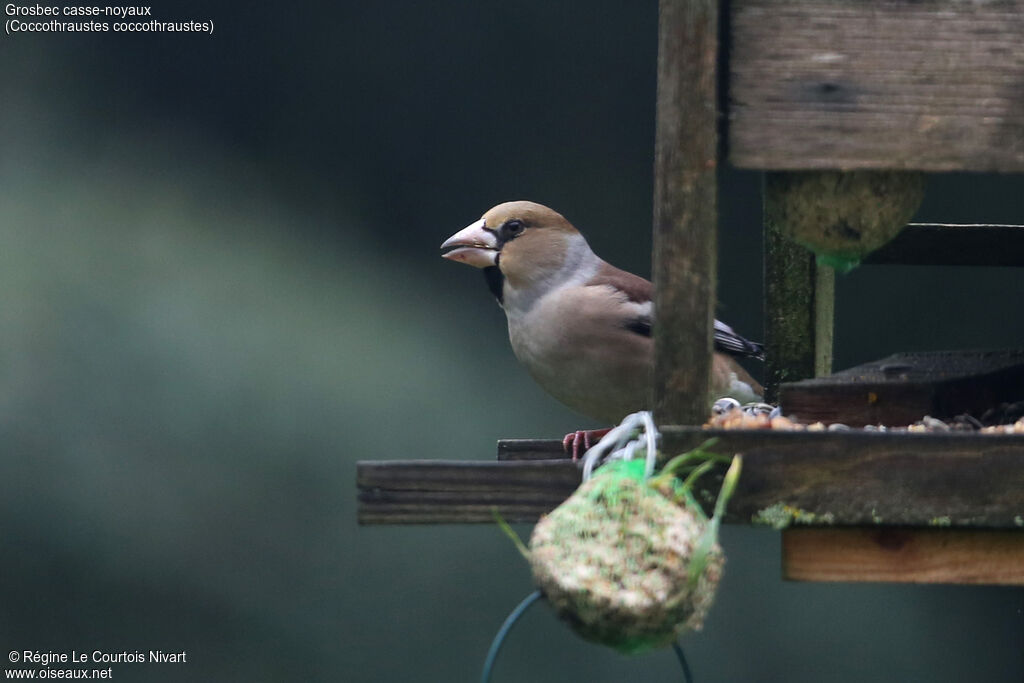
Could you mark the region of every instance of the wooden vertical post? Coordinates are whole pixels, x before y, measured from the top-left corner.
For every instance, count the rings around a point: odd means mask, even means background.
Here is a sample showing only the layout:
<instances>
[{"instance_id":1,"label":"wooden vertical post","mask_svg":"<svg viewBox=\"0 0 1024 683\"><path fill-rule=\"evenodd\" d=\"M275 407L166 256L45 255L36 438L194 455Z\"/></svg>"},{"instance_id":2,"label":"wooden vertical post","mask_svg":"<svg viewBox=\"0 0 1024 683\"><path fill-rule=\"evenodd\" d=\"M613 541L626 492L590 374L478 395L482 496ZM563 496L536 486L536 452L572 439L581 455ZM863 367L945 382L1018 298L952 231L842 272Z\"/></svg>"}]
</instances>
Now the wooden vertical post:
<instances>
[{"instance_id":1,"label":"wooden vertical post","mask_svg":"<svg viewBox=\"0 0 1024 683\"><path fill-rule=\"evenodd\" d=\"M655 166L653 275L655 288L656 324L654 328L655 370L652 405L659 424L701 424L709 414L711 357L716 281L717 229L717 159L718 149L717 104L718 0L661 0L659 7L659 34Z\"/></svg>"},{"instance_id":2,"label":"wooden vertical post","mask_svg":"<svg viewBox=\"0 0 1024 683\"><path fill-rule=\"evenodd\" d=\"M777 402L780 383L830 374L832 362L834 303L834 269L817 265L813 253L785 237L778 226L769 221L766 213L764 229L765 342L766 352L765 397L768 402ZM769 182L763 188L765 204L774 200L770 193L777 191Z\"/></svg>"}]
</instances>

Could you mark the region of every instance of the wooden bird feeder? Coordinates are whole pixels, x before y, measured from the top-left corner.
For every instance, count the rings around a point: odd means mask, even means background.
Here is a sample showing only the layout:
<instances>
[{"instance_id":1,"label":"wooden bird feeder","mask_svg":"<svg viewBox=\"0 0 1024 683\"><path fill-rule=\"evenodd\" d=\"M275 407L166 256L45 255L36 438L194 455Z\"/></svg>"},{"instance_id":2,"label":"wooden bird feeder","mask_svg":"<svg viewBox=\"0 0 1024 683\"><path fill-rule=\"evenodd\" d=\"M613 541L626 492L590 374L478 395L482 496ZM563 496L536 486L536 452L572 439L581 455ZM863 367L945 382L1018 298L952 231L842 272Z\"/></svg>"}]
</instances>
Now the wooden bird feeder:
<instances>
[{"instance_id":1,"label":"wooden bird feeder","mask_svg":"<svg viewBox=\"0 0 1024 683\"><path fill-rule=\"evenodd\" d=\"M1024 584L1024 435L845 431L708 430L697 426L706 421L716 284L717 168L721 162L766 173L766 205L783 200L788 183L773 182L777 174L852 172L1024 172L1024 0L994 2L875 0L660 0L653 272L656 296L654 409L666 453L679 453L717 435L716 451L744 454L744 470L726 522L782 526L784 577L801 580ZM977 411L989 403L1024 399L1024 350L998 353L906 354L831 375L834 272L782 235L793 233L775 217L765 225L766 391L790 412L848 424L905 424L929 412L937 417ZM530 522L561 503L581 480L578 468L563 456L560 441L504 440L494 461L364 461L357 465L361 524L491 522L494 507L509 521ZM863 263L1024 267L1024 225L910 225Z\"/></svg>"}]
</instances>

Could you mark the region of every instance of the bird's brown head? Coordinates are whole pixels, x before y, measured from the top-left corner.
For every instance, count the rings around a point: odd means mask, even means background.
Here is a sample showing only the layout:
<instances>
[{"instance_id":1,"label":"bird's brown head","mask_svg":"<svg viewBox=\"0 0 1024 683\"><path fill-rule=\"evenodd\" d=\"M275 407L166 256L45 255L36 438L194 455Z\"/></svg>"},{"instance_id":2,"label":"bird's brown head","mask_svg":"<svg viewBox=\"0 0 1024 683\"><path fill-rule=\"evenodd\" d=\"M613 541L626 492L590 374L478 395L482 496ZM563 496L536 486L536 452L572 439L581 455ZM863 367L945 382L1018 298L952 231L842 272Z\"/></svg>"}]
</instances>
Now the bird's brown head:
<instances>
[{"instance_id":1,"label":"bird's brown head","mask_svg":"<svg viewBox=\"0 0 1024 683\"><path fill-rule=\"evenodd\" d=\"M452 236L441 245L443 257L480 268L497 267L514 287L518 281L531 280L562 267L571 240L580 233L560 214L545 206L530 201L514 201L497 205L486 212L483 217Z\"/></svg>"}]
</instances>

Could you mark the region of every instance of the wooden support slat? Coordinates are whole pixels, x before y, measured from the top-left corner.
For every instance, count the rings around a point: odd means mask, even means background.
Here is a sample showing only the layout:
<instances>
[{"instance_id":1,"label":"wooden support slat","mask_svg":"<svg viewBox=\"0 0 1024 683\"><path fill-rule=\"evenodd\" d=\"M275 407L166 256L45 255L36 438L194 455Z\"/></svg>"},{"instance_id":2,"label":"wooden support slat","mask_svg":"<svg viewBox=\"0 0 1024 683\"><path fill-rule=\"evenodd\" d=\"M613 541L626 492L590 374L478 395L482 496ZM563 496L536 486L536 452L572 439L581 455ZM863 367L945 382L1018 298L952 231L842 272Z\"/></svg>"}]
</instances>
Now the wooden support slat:
<instances>
[{"instance_id":1,"label":"wooden support slat","mask_svg":"<svg viewBox=\"0 0 1024 683\"><path fill-rule=\"evenodd\" d=\"M1024 528L1024 436L947 433L941 434L838 432L721 431L687 427L663 427L662 450L669 455L689 450L715 436L714 451L728 455L742 452L745 464L738 488L728 507L727 523L782 523L846 526L897 526L1011 529ZM489 522L493 502L517 521L532 521L571 493L579 479L579 468L561 456L561 441L523 441L504 448L506 457L513 453L524 460L475 463L465 462L379 462L358 464L358 484L361 490L360 521L366 523L452 522ZM708 476L708 487L716 487L716 477Z\"/></svg>"},{"instance_id":2,"label":"wooden support slat","mask_svg":"<svg viewBox=\"0 0 1024 683\"><path fill-rule=\"evenodd\" d=\"M547 439L504 439L497 442L497 457L498 461L507 460L539 460L564 459L566 454L561 441L554 441Z\"/></svg>"},{"instance_id":3,"label":"wooden support slat","mask_svg":"<svg viewBox=\"0 0 1024 683\"><path fill-rule=\"evenodd\" d=\"M518 462L427 461L377 461L357 463L357 485L360 491L358 521L362 524L455 523L488 523L494 521L493 513L495 509L509 522L533 521L560 504L580 483L580 470L570 461L562 459Z\"/></svg>"},{"instance_id":4,"label":"wooden support slat","mask_svg":"<svg viewBox=\"0 0 1024 683\"><path fill-rule=\"evenodd\" d=\"M766 401L777 402L780 384L827 374L831 371L834 322L834 269L817 265L813 253L784 237L782 228L769 221L766 209L764 225L765 346L766 352L765 379ZM772 194L781 191L767 178L764 188L764 206L777 199Z\"/></svg>"},{"instance_id":5,"label":"wooden support slat","mask_svg":"<svg viewBox=\"0 0 1024 683\"><path fill-rule=\"evenodd\" d=\"M362 489L382 488L412 491L429 491L433 490L462 491L520 490L531 491L550 489L561 491L567 486L575 486L579 479L570 461L562 458L540 463L522 462L512 463L440 460L411 460L365 461L359 463L357 471L357 485Z\"/></svg>"},{"instance_id":6,"label":"wooden support slat","mask_svg":"<svg viewBox=\"0 0 1024 683\"><path fill-rule=\"evenodd\" d=\"M869 265L892 264L900 265L973 266L987 267L998 266L1024 266L1024 226L1018 225L964 224L908 224L896 238L865 258L862 264Z\"/></svg>"},{"instance_id":7,"label":"wooden support slat","mask_svg":"<svg viewBox=\"0 0 1024 683\"><path fill-rule=\"evenodd\" d=\"M497 460L550 460L567 458L561 441L546 439L504 439L497 442Z\"/></svg>"},{"instance_id":8,"label":"wooden support slat","mask_svg":"<svg viewBox=\"0 0 1024 683\"><path fill-rule=\"evenodd\" d=\"M406 502L395 500L361 500L357 519L360 524L412 524L493 523L497 512L507 523L532 523L558 506L564 499L548 502L480 499L468 500L462 497L448 501L414 501Z\"/></svg>"},{"instance_id":9,"label":"wooden support slat","mask_svg":"<svg viewBox=\"0 0 1024 683\"><path fill-rule=\"evenodd\" d=\"M656 124L653 270L657 324L654 329L655 368L652 406L658 423L693 424L703 420L707 411L710 383L712 338L716 280L718 115L717 110L718 0L661 0L659 10L659 34Z\"/></svg>"},{"instance_id":10,"label":"wooden support slat","mask_svg":"<svg viewBox=\"0 0 1024 683\"><path fill-rule=\"evenodd\" d=\"M731 0L729 144L731 162L740 167L762 169L901 169L1024 172L1024 53L1020 43L1024 30L1024 0L969 2L960 0L843 2L831 0Z\"/></svg>"},{"instance_id":11,"label":"wooden support slat","mask_svg":"<svg viewBox=\"0 0 1024 683\"><path fill-rule=\"evenodd\" d=\"M936 583L1006 585L1024 585L1024 531L872 529L850 529L804 528L783 531L783 575L785 579L806 581Z\"/></svg>"}]
</instances>

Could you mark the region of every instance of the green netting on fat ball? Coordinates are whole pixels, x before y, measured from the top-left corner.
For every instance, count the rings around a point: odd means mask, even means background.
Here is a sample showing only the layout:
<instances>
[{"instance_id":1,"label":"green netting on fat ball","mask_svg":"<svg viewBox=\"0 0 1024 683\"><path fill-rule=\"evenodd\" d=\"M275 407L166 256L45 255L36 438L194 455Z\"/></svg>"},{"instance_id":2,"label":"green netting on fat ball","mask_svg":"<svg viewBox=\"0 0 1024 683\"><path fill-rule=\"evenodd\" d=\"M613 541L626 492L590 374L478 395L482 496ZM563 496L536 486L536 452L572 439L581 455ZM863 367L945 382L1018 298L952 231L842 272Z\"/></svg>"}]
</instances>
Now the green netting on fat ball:
<instances>
[{"instance_id":1,"label":"green netting on fat ball","mask_svg":"<svg viewBox=\"0 0 1024 683\"><path fill-rule=\"evenodd\" d=\"M633 654L672 643L682 632L701 629L721 575L725 558L717 541L717 519L708 520L684 486L671 474L645 479L645 463L641 460L607 462L564 503L537 524L531 538L529 555L535 581L558 614L584 638ZM690 458L690 471L698 476L721 457L697 452L696 463Z\"/></svg>"},{"instance_id":2,"label":"green netting on fat ball","mask_svg":"<svg viewBox=\"0 0 1024 683\"><path fill-rule=\"evenodd\" d=\"M860 253L856 254L835 253L815 252L816 260L817 264L833 268L838 272L842 274L846 274L858 266L865 255ZM805 243L803 246L810 248Z\"/></svg>"}]
</instances>

